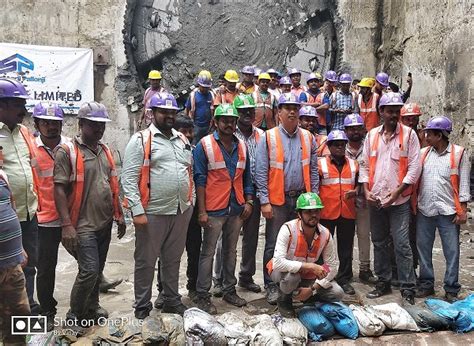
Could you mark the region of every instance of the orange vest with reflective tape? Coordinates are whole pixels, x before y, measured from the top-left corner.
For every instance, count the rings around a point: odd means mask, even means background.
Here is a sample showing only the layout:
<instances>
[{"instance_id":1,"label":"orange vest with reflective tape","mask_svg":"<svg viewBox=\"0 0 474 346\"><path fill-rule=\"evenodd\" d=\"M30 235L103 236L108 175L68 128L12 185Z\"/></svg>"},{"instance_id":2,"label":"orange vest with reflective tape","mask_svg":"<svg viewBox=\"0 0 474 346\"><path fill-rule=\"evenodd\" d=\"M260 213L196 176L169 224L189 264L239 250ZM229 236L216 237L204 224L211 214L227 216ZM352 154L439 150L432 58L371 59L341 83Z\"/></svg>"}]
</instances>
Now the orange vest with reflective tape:
<instances>
[{"instance_id":1,"label":"orange vest with reflective tape","mask_svg":"<svg viewBox=\"0 0 474 346\"><path fill-rule=\"evenodd\" d=\"M264 101L259 89L251 93L256 105L255 112L255 120L253 123L253 125L260 128L265 118L266 127L268 130L278 125L278 121L276 116L274 107L275 101L275 96L268 92L268 96Z\"/></svg>"},{"instance_id":2,"label":"orange vest with reflective tape","mask_svg":"<svg viewBox=\"0 0 474 346\"><path fill-rule=\"evenodd\" d=\"M322 157L330 155L330 153L329 149L327 145L327 136L317 134L319 135L314 135L315 137L317 148L317 155L318 157Z\"/></svg>"},{"instance_id":3,"label":"orange vest with reflective tape","mask_svg":"<svg viewBox=\"0 0 474 346\"><path fill-rule=\"evenodd\" d=\"M321 219L334 220L340 217L347 219L356 219L355 198L345 200L344 195L346 192L355 188L356 184L356 175L358 171L358 163L350 158L346 157L346 161L340 174L336 165L332 163L330 157L323 157L318 160L318 168L320 175L320 181L319 194L324 206L321 212Z\"/></svg>"},{"instance_id":4,"label":"orange vest with reflective tape","mask_svg":"<svg viewBox=\"0 0 474 346\"><path fill-rule=\"evenodd\" d=\"M268 186L269 200L272 205L283 205L285 202L284 179L284 150L281 139L279 128L277 127L266 131L266 137L269 159ZM302 154L302 164L303 178L306 192L311 192L310 165L311 147L313 135L309 131L299 128L298 129L301 142Z\"/></svg>"},{"instance_id":5,"label":"orange vest with reflective tape","mask_svg":"<svg viewBox=\"0 0 474 346\"><path fill-rule=\"evenodd\" d=\"M37 196L37 190L39 185L37 168L38 166L38 161L36 155L36 146L33 141L34 138L27 128L23 125L20 125L20 129L19 130L23 137L28 148L30 155L30 163L32 171L33 182L34 186L34 191ZM2 159L2 167L3 165L3 157Z\"/></svg>"},{"instance_id":6,"label":"orange vest with reflective tape","mask_svg":"<svg viewBox=\"0 0 474 346\"><path fill-rule=\"evenodd\" d=\"M320 224L318 224L318 230L319 232L318 237L312 240L311 247L309 247L302 230L301 221L300 219L295 219L285 223L280 230L280 233L286 225L290 233L286 259L306 263L314 263L318 260L328 243L331 237L331 235L328 229ZM266 267L269 273L271 273L273 269L273 258L267 263ZM303 279L314 279L317 277L302 272L300 274Z\"/></svg>"},{"instance_id":7,"label":"orange vest with reflective tape","mask_svg":"<svg viewBox=\"0 0 474 346\"><path fill-rule=\"evenodd\" d=\"M73 142L69 142L61 145L64 150L68 153L70 160L71 168L70 183L72 183L72 189L71 193L68 197L68 206L71 222L74 227L77 227L82 201L84 185L85 172L83 155L77 143ZM114 220L120 220L123 216L120 206L119 197L119 184L114 159L110 150L106 145L101 144L103 150L106 155L110 169L110 173L109 182L112 194L114 213Z\"/></svg>"},{"instance_id":8,"label":"orange vest with reflective tape","mask_svg":"<svg viewBox=\"0 0 474 346\"><path fill-rule=\"evenodd\" d=\"M399 123L400 130L399 131L399 149L400 153L399 162L399 184L401 185L408 171L408 161L409 139L413 130ZM380 135L380 130L383 125L374 129L368 133L367 137L369 141L369 146L370 150L369 155L369 190L372 190L374 183L375 172L378 155ZM402 194L403 197L409 196L413 190L413 186L409 186Z\"/></svg>"},{"instance_id":9,"label":"orange vest with reflective tape","mask_svg":"<svg viewBox=\"0 0 474 346\"><path fill-rule=\"evenodd\" d=\"M326 116L327 110L317 110L318 118L318 122L320 126L325 127L327 126ZM324 93L322 92L321 92L316 96L315 101L315 103L317 103L321 105L323 104L324 97Z\"/></svg>"},{"instance_id":10,"label":"orange vest with reflective tape","mask_svg":"<svg viewBox=\"0 0 474 346\"><path fill-rule=\"evenodd\" d=\"M213 211L220 210L228 207L232 188L234 191L237 202L241 205L245 203L243 185L243 175L245 170L247 153L245 143L239 139L238 150L238 160L234 177L235 178L231 179L220 147L213 134L211 134L201 139L201 143L208 162L208 172L205 190L206 194L206 211Z\"/></svg>"},{"instance_id":11,"label":"orange vest with reflective tape","mask_svg":"<svg viewBox=\"0 0 474 346\"><path fill-rule=\"evenodd\" d=\"M359 94L358 99L359 114L363 118L366 129L368 131L380 125L380 119L377 110L377 102L379 95L373 92L367 103L365 103L361 94Z\"/></svg>"}]
</instances>

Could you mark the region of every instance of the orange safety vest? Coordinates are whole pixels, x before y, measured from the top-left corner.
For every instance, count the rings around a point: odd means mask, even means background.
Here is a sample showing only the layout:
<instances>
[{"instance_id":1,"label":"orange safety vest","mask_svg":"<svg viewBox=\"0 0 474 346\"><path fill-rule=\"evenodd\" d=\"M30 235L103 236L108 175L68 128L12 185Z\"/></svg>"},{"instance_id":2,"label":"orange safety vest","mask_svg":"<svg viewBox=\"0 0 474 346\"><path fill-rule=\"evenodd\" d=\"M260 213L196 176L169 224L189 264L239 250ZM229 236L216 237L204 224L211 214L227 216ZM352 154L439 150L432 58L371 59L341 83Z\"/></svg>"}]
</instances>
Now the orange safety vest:
<instances>
[{"instance_id":1,"label":"orange safety vest","mask_svg":"<svg viewBox=\"0 0 474 346\"><path fill-rule=\"evenodd\" d=\"M461 160L465 149L462 147L451 143L450 162L450 180L453 191L453 197L455 206L456 214L460 215L464 212L461 206L459 198L459 188L460 184L459 177L459 168ZM416 215L417 209L417 205L418 191L420 180L419 180L412 195L411 202L412 210ZM421 148L421 161L422 169L427 157L430 152L432 147L432 146ZM421 180L421 174L420 177Z\"/></svg>"},{"instance_id":2,"label":"orange safety vest","mask_svg":"<svg viewBox=\"0 0 474 346\"><path fill-rule=\"evenodd\" d=\"M307 91L307 88L304 86L300 84L299 86L295 88L292 84L291 88L291 92L295 94L298 98L299 99L300 94Z\"/></svg>"},{"instance_id":3,"label":"orange safety vest","mask_svg":"<svg viewBox=\"0 0 474 346\"><path fill-rule=\"evenodd\" d=\"M82 201L84 185L85 171L83 155L77 143L71 141L60 146L69 154L71 169L71 174L69 180L72 185L72 191L68 199L68 206L71 222L74 227L77 227ZM110 173L109 182L112 194L114 213L114 220L120 220L123 216L119 200L119 184L114 160L111 151L105 144L101 144L102 147L109 163Z\"/></svg>"},{"instance_id":4,"label":"orange safety vest","mask_svg":"<svg viewBox=\"0 0 474 346\"><path fill-rule=\"evenodd\" d=\"M23 137L27 145L30 155L30 163L32 171L33 183L34 191L36 195L38 194L37 190L39 185L37 167L38 169L38 163L36 151L36 146L33 141L33 137L34 138L27 128L23 125L20 125L20 129L19 130ZM3 165L3 156L2 158L2 167Z\"/></svg>"},{"instance_id":5,"label":"orange safety vest","mask_svg":"<svg viewBox=\"0 0 474 346\"><path fill-rule=\"evenodd\" d=\"M282 145L279 128L277 127L266 131L266 136L269 159L268 186L270 204L279 206L285 204L284 177L284 149ZM309 131L299 128L298 129L301 142L302 154L302 162L303 178L306 192L311 192L310 165L311 146L312 144L312 135Z\"/></svg>"},{"instance_id":6,"label":"orange safety vest","mask_svg":"<svg viewBox=\"0 0 474 346\"><path fill-rule=\"evenodd\" d=\"M317 155L318 157L322 157L330 155L330 153L329 149L327 145L327 136L323 135L314 135L316 140L317 150Z\"/></svg>"},{"instance_id":7,"label":"orange safety vest","mask_svg":"<svg viewBox=\"0 0 474 346\"><path fill-rule=\"evenodd\" d=\"M361 94L359 94L358 99L359 114L363 118L366 129L368 131L380 125L380 120L379 115L377 111L377 103L379 95L373 92L367 103L365 103Z\"/></svg>"},{"instance_id":8,"label":"orange safety vest","mask_svg":"<svg viewBox=\"0 0 474 346\"><path fill-rule=\"evenodd\" d=\"M140 195L141 204L145 210L148 205L150 197L150 174L151 166L150 168L151 156L151 147L152 141L151 130L148 128L138 132L141 139L143 151L143 162L140 171L138 180L138 184ZM190 166L188 169L189 182L188 201L192 201L193 193L194 182L192 178L192 171ZM185 145L189 145L188 139L180 132L176 133ZM126 197L124 197L122 204L124 208L129 208L129 203Z\"/></svg>"},{"instance_id":9,"label":"orange safety vest","mask_svg":"<svg viewBox=\"0 0 474 346\"><path fill-rule=\"evenodd\" d=\"M318 167L320 174L320 185L319 192L321 200L325 207L321 210L321 219L334 220L340 217L347 219L356 219L355 198L349 199L344 199L344 195L347 191L355 189L356 183L356 175L358 171L358 163L353 159L346 157L346 162L340 174L336 165L332 163L330 157L323 157L318 160Z\"/></svg>"},{"instance_id":10,"label":"orange safety vest","mask_svg":"<svg viewBox=\"0 0 474 346\"><path fill-rule=\"evenodd\" d=\"M278 125L278 121L276 117L274 106L275 102L275 96L268 92L269 96L264 101L259 89L251 93L256 105L255 112L255 120L253 125L260 128L262 124L264 119L266 124L267 129L270 129Z\"/></svg>"},{"instance_id":11,"label":"orange safety vest","mask_svg":"<svg viewBox=\"0 0 474 346\"><path fill-rule=\"evenodd\" d=\"M320 126L325 127L327 126L326 116L327 110L317 110L318 116L318 122ZM322 92L320 92L316 97L314 101L315 103L319 103L321 106L323 103L324 93Z\"/></svg>"},{"instance_id":12,"label":"orange safety vest","mask_svg":"<svg viewBox=\"0 0 474 346\"><path fill-rule=\"evenodd\" d=\"M201 139L201 143L208 162L208 172L205 190L206 194L206 211L213 211L220 210L228 207L232 188L234 189L237 202L241 205L245 203L243 185L243 175L245 170L247 153L245 143L239 139L238 150L238 160L235 173L233 180L231 180L221 149L213 134L210 134Z\"/></svg>"},{"instance_id":13,"label":"orange safety vest","mask_svg":"<svg viewBox=\"0 0 474 346\"><path fill-rule=\"evenodd\" d=\"M408 159L409 141L410 135L413 130L399 123L400 130L399 131L399 149L400 153L399 164L399 184L402 184L403 180L407 174L408 170ZM369 157L369 190L372 190L374 183L375 172L376 164L378 156L378 151L380 135L380 130L383 125L382 125L370 131L367 136L369 143L370 150ZM409 186L402 194L403 197L409 196L413 190L413 186Z\"/></svg>"},{"instance_id":14,"label":"orange safety vest","mask_svg":"<svg viewBox=\"0 0 474 346\"><path fill-rule=\"evenodd\" d=\"M216 106L220 104L232 104L236 96L239 94L239 90L237 89L233 92L229 91L227 88L219 88L216 93L216 94L214 98L214 105Z\"/></svg>"},{"instance_id":15,"label":"orange safety vest","mask_svg":"<svg viewBox=\"0 0 474 346\"><path fill-rule=\"evenodd\" d=\"M283 226L287 227L290 233L290 235L287 252L286 259L306 263L315 263L319 258L331 238L331 235L328 229L320 224L318 226L319 234L315 233L316 238L312 241L311 247L308 247L308 245L301 227L301 219L295 219L285 223ZM269 275L273 270L273 257L266 265ZM302 279L315 279L316 277L306 273L300 273Z\"/></svg>"}]
</instances>

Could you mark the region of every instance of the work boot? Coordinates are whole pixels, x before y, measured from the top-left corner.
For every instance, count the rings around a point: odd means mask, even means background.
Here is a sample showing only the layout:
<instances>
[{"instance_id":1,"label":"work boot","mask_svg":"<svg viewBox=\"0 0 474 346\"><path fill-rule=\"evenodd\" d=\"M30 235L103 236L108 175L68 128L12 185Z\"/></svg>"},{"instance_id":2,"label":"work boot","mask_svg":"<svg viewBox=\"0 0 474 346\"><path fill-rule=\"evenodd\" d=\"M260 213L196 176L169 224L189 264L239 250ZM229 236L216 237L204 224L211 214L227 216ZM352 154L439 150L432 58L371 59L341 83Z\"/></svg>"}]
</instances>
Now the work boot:
<instances>
[{"instance_id":1,"label":"work boot","mask_svg":"<svg viewBox=\"0 0 474 346\"><path fill-rule=\"evenodd\" d=\"M279 294L279 289L277 284L273 283L272 283L268 285L266 289L266 297L268 304L272 305L276 305L278 300Z\"/></svg>"},{"instance_id":2,"label":"work boot","mask_svg":"<svg viewBox=\"0 0 474 346\"><path fill-rule=\"evenodd\" d=\"M366 297L370 299L372 299L380 297L384 295L392 293L391 292L391 288L389 283L379 282L376 284L376 288L372 291L366 294Z\"/></svg>"},{"instance_id":3,"label":"work boot","mask_svg":"<svg viewBox=\"0 0 474 346\"><path fill-rule=\"evenodd\" d=\"M355 294L355 290L351 284L349 283L344 283L346 284L341 284L340 286L343 290L345 294L349 295L353 295Z\"/></svg>"},{"instance_id":4,"label":"work boot","mask_svg":"<svg viewBox=\"0 0 474 346\"><path fill-rule=\"evenodd\" d=\"M193 301L197 295L197 291L195 290L189 289L188 292L188 296L191 301Z\"/></svg>"},{"instance_id":5,"label":"work boot","mask_svg":"<svg viewBox=\"0 0 474 346\"><path fill-rule=\"evenodd\" d=\"M180 304L173 306L164 305L161 311L163 313L168 313L177 314L183 316L185 311L188 309L184 304L180 303Z\"/></svg>"},{"instance_id":6,"label":"work boot","mask_svg":"<svg viewBox=\"0 0 474 346\"><path fill-rule=\"evenodd\" d=\"M278 310L281 316L287 318L293 318L297 316L293 307L292 294L285 294L280 291L278 296L277 301Z\"/></svg>"},{"instance_id":7,"label":"work boot","mask_svg":"<svg viewBox=\"0 0 474 346\"><path fill-rule=\"evenodd\" d=\"M159 292L159 294L157 298L154 303L154 308L158 309L158 310L163 308L164 302L163 292Z\"/></svg>"},{"instance_id":8,"label":"work boot","mask_svg":"<svg viewBox=\"0 0 474 346\"><path fill-rule=\"evenodd\" d=\"M450 303L456 302L458 299L458 294L454 293L452 293L446 292L445 295L445 300Z\"/></svg>"},{"instance_id":9,"label":"work boot","mask_svg":"<svg viewBox=\"0 0 474 346\"><path fill-rule=\"evenodd\" d=\"M99 289L101 293L105 293L109 292L107 291L116 287L120 284L122 283L123 279L113 280L115 281L108 280L102 273L99 279L100 279Z\"/></svg>"},{"instance_id":10,"label":"work boot","mask_svg":"<svg viewBox=\"0 0 474 346\"><path fill-rule=\"evenodd\" d=\"M359 272L359 278L361 282L369 284L376 284L377 280L374 276L371 270L370 269L368 270L364 270Z\"/></svg>"},{"instance_id":11,"label":"work boot","mask_svg":"<svg viewBox=\"0 0 474 346\"><path fill-rule=\"evenodd\" d=\"M435 292L433 288L429 289L418 289L415 293L415 297L418 298L424 298L435 294Z\"/></svg>"},{"instance_id":12,"label":"work boot","mask_svg":"<svg viewBox=\"0 0 474 346\"><path fill-rule=\"evenodd\" d=\"M259 285L252 281L245 281L239 280L238 286L243 288L251 292L258 293L262 292L261 291L261 287Z\"/></svg>"},{"instance_id":13,"label":"work boot","mask_svg":"<svg viewBox=\"0 0 474 346\"><path fill-rule=\"evenodd\" d=\"M43 314L41 315L46 317L46 324L47 332L54 330L55 325L54 321L55 315L56 314L52 312L50 313L41 313Z\"/></svg>"},{"instance_id":14,"label":"work boot","mask_svg":"<svg viewBox=\"0 0 474 346\"><path fill-rule=\"evenodd\" d=\"M235 291L233 292L224 294L223 299L225 301L228 303L237 307L241 307L247 305L247 301L244 299L238 296L236 292Z\"/></svg>"},{"instance_id":15,"label":"work boot","mask_svg":"<svg viewBox=\"0 0 474 346\"><path fill-rule=\"evenodd\" d=\"M414 294L410 291L404 291L402 294L403 302L402 300L402 305L414 305L415 303L414 298Z\"/></svg>"},{"instance_id":16,"label":"work boot","mask_svg":"<svg viewBox=\"0 0 474 346\"><path fill-rule=\"evenodd\" d=\"M145 310L135 310L134 313L135 318L142 320L148 317L150 312L148 309L143 309Z\"/></svg>"},{"instance_id":17,"label":"work boot","mask_svg":"<svg viewBox=\"0 0 474 346\"><path fill-rule=\"evenodd\" d=\"M214 284L214 286L212 290L212 295L215 297L219 298L223 297L224 293L223 294L223 289L222 285L217 283L218 284Z\"/></svg>"},{"instance_id":18,"label":"work boot","mask_svg":"<svg viewBox=\"0 0 474 346\"><path fill-rule=\"evenodd\" d=\"M210 314L217 314L217 310L213 303L211 302L211 298L208 296L197 296L195 300L195 302L198 308Z\"/></svg>"}]
</instances>

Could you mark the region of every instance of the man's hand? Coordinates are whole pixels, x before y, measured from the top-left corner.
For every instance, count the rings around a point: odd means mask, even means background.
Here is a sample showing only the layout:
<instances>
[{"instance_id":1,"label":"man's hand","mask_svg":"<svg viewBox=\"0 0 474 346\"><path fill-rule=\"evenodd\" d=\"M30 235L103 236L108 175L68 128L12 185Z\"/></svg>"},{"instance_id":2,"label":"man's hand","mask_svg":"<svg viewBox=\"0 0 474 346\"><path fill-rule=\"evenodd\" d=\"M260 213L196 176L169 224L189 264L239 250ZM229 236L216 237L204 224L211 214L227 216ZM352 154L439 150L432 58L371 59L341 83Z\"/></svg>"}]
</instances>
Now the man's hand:
<instances>
[{"instance_id":1,"label":"man's hand","mask_svg":"<svg viewBox=\"0 0 474 346\"><path fill-rule=\"evenodd\" d=\"M398 189L396 189L388 194L385 198L385 202L383 203L382 204L382 208L386 208L391 206L399 197L401 193L400 193Z\"/></svg>"},{"instance_id":2,"label":"man's hand","mask_svg":"<svg viewBox=\"0 0 474 346\"><path fill-rule=\"evenodd\" d=\"M139 214L141 215L133 216L133 222L136 230L144 227L146 226L148 222L147 218L145 214Z\"/></svg>"},{"instance_id":3,"label":"man's hand","mask_svg":"<svg viewBox=\"0 0 474 346\"><path fill-rule=\"evenodd\" d=\"M20 264L23 269L27 264L28 262L28 256L25 250L23 248L22 250L23 260Z\"/></svg>"},{"instance_id":4,"label":"man's hand","mask_svg":"<svg viewBox=\"0 0 474 346\"><path fill-rule=\"evenodd\" d=\"M350 190L346 192L345 191L344 198L346 200L348 200L356 197L356 189L352 190Z\"/></svg>"},{"instance_id":5,"label":"man's hand","mask_svg":"<svg viewBox=\"0 0 474 346\"><path fill-rule=\"evenodd\" d=\"M261 212L264 217L264 218L269 219L273 218L273 211L272 207L270 203L266 203L266 204L261 205Z\"/></svg>"},{"instance_id":6,"label":"man's hand","mask_svg":"<svg viewBox=\"0 0 474 346\"><path fill-rule=\"evenodd\" d=\"M77 242L77 236L75 228L70 224L71 225L66 225L62 227L62 236L61 241L64 247L70 251L76 252Z\"/></svg>"},{"instance_id":7,"label":"man's hand","mask_svg":"<svg viewBox=\"0 0 474 346\"><path fill-rule=\"evenodd\" d=\"M207 227L209 222L209 218L207 212L200 212L198 217L198 221L199 225L203 227Z\"/></svg>"},{"instance_id":8,"label":"man's hand","mask_svg":"<svg viewBox=\"0 0 474 346\"><path fill-rule=\"evenodd\" d=\"M452 221L454 224L459 225L465 224L467 221L467 212L465 211L463 211L461 215L457 215L457 213Z\"/></svg>"},{"instance_id":9,"label":"man's hand","mask_svg":"<svg viewBox=\"0 0 474 346\"><path fill-rule=\"evenodd\" d=\"M252 212L253 208L253 206L251 204L247 203L244 204L244 209L241 214L240 217L244 221L249 218Z\"/></svg>"},{"instance_id":10,"label":"man's hand","mask_svg":"<svg viewBox=\"0 0 474 346\"><path fill-rule=\"evenodd\" d=\"M300 270L301 271L315 277L320 280L326 278L327 274L326 270L321 266L315 263L303 263Z\"/></svg>"},{"instance_id":11,"label":"man's hand","mask_svg":"<svg viewBox=\"0 0 474 346\"><path fill-rule=\"evenodd\" d=\"M307 300L311 297L313 292L311 288L312 287L302 287L298 288L298 295L294 297L294 299L299 301L303 302Z\"/></svg>"},{"instance_id":12,"label":"man's hand","mask_svg":"<svg viewBox=\"0 0 474 346\"><path fill-rule=\"evenodd\" d=\"M121 218L121 219L117 221L118 231L117 230L117 235L118 239L120 239L125 235L126 231L126 226L125 222L123 218Z\"/></svg>"},{"instance_id":13,"label":"man's hand","mask_svg":"<svg viewBox=\"0 0 474 346\"><path fill-rule=\"evenodd\" d=\"M379 199L371 193L369 192L365 194L367 202L370 206L374 207L379 209L381 207L381 203Z\"/></svg>"}]
</instances>

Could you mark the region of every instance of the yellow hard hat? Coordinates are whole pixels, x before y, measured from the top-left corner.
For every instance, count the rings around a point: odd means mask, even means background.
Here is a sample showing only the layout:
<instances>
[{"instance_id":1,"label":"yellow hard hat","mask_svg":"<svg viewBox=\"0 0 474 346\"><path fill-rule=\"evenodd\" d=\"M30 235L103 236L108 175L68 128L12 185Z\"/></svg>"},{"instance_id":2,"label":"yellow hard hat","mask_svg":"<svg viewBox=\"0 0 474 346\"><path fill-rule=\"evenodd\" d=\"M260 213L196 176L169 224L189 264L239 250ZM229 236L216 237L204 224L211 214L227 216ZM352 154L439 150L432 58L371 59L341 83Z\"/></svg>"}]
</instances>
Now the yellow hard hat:
<instances>
[{"instance_id":1,"label":"yellow hard hat","mask_svg":"<svg viewBox=\"0 0 474 346\"><path fill-rule=\"evenodd\" d=\"M148 78L151 79L162 79L161 73L159 71L155 70L151 70L149 73Z\"/></svg>"},{"instance_id":2,"label":"yellow hard hat","mask_svg":"<svg viewBox=\"0 0 474 346\"><path fill-rule=\"evenodd\" d=\"M375 83L375 79L373 78L362 78L362 79L357 85L360 87L366 87L371 88L373 87Z\"/></svg>"},{"instance_id":3,"label":"yellow hard hat","mask_svg":"<svg viewBox=\"0 0 474 346\"><path fill-rule=\"evenodd\" d=\"M201 70L198 75L198 77L202 77L201 76L205 77L209 79L212 79L212 77L211 73L207 70Z\"/></svg>"},{"instance_id":4,"label":"yellow hard hat","mask_svg":"<svg viewBox=\"0 0 474 346\"><path fill-rule=\"evenodd\" d=\"M229 82L235 83L239 82L239 77L238 73L234 70L227 70L224 76L224 79Z\"/></svg>"},{"instance_id":5,"label":"yellow hard hat","mask_svg":"<svg viewBox=\"0 0 474 346\"><path fill-rule=\"evenodd\" d=\"M261 79L270 80L271 80L271 78L269 74L267 73L261 73L258 77L259 82Z\"/></svg>"}]
</instances>

